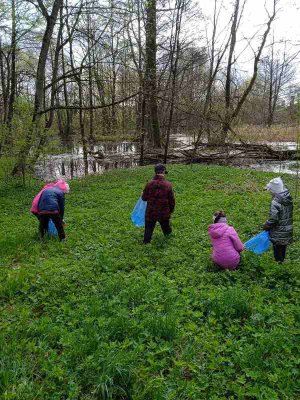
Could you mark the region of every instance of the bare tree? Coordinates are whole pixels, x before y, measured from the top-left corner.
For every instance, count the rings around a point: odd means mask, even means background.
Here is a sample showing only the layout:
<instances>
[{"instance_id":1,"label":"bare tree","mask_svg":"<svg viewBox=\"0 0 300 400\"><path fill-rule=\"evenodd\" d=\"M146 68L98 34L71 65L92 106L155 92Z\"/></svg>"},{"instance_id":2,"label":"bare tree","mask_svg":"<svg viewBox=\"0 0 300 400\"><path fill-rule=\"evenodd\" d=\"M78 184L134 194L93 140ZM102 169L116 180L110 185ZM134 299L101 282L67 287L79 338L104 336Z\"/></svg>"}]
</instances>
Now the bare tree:
<instances>
[{"instance_id":1,"label":"bare tree","mask_svg":"<svg viewBox=\"0 0 300 400\"><path fill-rule=\"evenodd\" d=\"M295 77L295 69L293 63L299 52L288 54L287 48L287 44L285 41L283 52L276 52L275 46L276 44L273 38L270 48L270 54L264 58L261 62L260 74L265 84L267 101L268 105L266 120L267 127L270 127L274 122L274 118L279 99L284 90L292 81Z\"/></svg>"},{"instance_id":2,"label":"bare tree","mask_svg":"<svg viewBox=\"0 0 300 400\"><path fill-rule=\"evenodd\" d=\"M227 136L228 131L232 129L231 125L235 120L238 116L245 102L253 87L257 77L258 73L258 67L265 44L271 28L272 23L276 17L277 7L278 0L273 0L272 12L268 14L268 21L266 24L266 28L262 36L261 41L255 54L254 53L253 70L252 75L245 89L241 95L236 105L231 107L231 110L228 106L228 100L226 100L228 93L225 89L225 116L223 121L223 126L222 135L220 139L220 143L225 143ZM229 99L229 107L231 103L231 99ZM235 16L236 9L234 13Z\"/></svg>"},{"instance_id":3,"label":"bare tree","mask_svg":"<svg viewBox=\"0 0 300 400\"><path fill-rule=\"evenodd\" d=\"M221 10L223 6L222 1L220 5L218 0L214 0L214 4L212 24L212 31L211 38L207 37L208 67L207 78L205 84L205 97L201 111L201 119L198 132L194 146L194 156L203 136L206 135L209 143L214 145L215 139L215 135L211 133L212 125L211 123L213 118L212 111L212 102L213 92L217 77L220 71L222 63L231 41L231 31L229 35L223 34L225 38L219 47L217 41L218 31L218 27ZM235 8L235 12L237 12L236 7ZM230 84L229 86L229 92L230 90ZM231 62L230 67L231 69Z\"/></svg>"},{"instance_id":4,"label":"bare tree","mask_svg":"<svg viewBox=\"0 0 300 400\"><path fill-rule=\"evenodd\" d=\"M230 128L230 120L232 97L231 89L232 81L232 71L233 65L235 61L234 58L234 54L236 45L237 37L237 32L239 25L239 21L242 16L242 12L245 4L245 0L242 7L240 7L240 0L236 0L234 6L234 10L232 16L232 20L230 36L230 41L228 58L227 63L225 85L225 114L223 124L223 139L227 137L227 134Z\"/></svg>"}]
</instances>

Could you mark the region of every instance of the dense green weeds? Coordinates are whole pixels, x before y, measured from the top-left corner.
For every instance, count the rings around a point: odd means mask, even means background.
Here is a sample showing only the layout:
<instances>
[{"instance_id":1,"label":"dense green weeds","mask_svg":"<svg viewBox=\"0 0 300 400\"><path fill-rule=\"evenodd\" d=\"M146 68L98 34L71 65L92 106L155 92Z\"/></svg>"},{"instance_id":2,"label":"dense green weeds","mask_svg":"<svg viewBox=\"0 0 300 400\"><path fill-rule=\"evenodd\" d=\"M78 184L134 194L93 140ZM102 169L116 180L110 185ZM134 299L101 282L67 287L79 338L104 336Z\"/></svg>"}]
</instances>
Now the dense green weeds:
<instances>
[{"instance_id":1,"label":"dense green weeds","mask_svg":"<svg viewBox=\"0 0 300 400\"><path fill-rule=\"evenodd\" d=\"M169 166L169 176L176 190L177 205L173 220L174 235L166 240L157 228L151 246L141 246L142 232L131 224L129 214L152 171L150 167L134 170L112 171L102 176L72 181L66 209L67 241L63 244L51 239L40 242L37 235L37 221L28 212L32 198L42 183L32 180L26 188L5 179L1 185L0 288L1 319L0 350L0 398L24 400L43 399L131 399L135 400L266 399L300 399L300 393L300 329L299 287L300 279L300 250L298 241L289 247L287 262L281 266L275 263L270 252L260 257L245 252L240 270L233 272L217 272L210 260L210 249L207 227L214 209L224 208L243 241L258 231L268 214L269 196L262 188L273 175L231 168L196 166ZM299 212L295 211L295 231L299 232ZM294 178L287 177L287 183L293 191Z\"/></svg>"}]
</instances>

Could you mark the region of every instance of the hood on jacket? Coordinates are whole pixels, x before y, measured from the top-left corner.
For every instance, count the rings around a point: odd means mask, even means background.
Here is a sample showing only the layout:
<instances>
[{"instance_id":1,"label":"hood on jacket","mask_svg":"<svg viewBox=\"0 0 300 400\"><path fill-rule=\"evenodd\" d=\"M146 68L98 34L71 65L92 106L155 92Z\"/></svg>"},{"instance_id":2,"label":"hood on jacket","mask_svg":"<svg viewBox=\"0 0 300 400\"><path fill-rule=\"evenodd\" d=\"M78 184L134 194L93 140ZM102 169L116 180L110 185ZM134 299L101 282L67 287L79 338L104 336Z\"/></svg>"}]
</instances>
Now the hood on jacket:
<instances>
[{"instance_id":1,"label":"hood on jacket","mask_svg":"<svg viewBox=\"0 0 300 400\"><path fill-rule=\"evenodd\" d=\"M271 180L270 181L266 186L265 188L271 192L271 193L276 194L282 193L285 189L284 184L281 178L282 177L278 177Z\"/></svg>"},{"instance_id":2,"label":"hood on jacket","mask_svg":"<svg viewBox=\"0 0 300 400\"><path fill-rule=\"evenodd\" d=\"M60 179L52 186L56 187L65 193L69 193L70 189L68 184L64 179Z\"/></svg>"},{"instance_id":3,"label":"hood on jacket","mask_svg":"<svg viewBox=\"0 0 300 400\"><path fill-rule=\"evenodd\" d=\"M214 223L216 224L211 224L208 229L209 234L211 237L216 239L222 237L228 229L230 227L225 223Z\"/></svg>"},{"instance_id":4,"label":"hood on jacket","mask_svg":"<svg viewBox=\"0 0 300 400\"><path fill-rule=\"evenodd\" d=\"M291 205L293 202L292 198L288 190L287 189L282 192L277 194L275 194L274 199L279 203L286 206Z\"/></svg>"}]
</instances>

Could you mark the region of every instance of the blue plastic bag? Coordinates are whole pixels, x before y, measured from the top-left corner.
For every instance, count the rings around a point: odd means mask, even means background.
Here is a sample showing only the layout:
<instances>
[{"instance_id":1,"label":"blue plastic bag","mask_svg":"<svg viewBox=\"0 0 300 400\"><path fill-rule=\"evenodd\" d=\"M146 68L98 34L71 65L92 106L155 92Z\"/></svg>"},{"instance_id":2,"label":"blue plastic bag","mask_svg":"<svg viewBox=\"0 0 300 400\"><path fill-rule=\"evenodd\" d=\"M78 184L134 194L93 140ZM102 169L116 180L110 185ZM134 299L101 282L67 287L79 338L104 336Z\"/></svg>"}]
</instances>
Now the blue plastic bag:
<instances>
[{"instance_id":1,"label":"blue plastic bag","mask_svg":"<svg viewBox=\"0 0 300 400\"><path fill-rule=\"evenodd\" d=\"M139 198L131 214L131 219L134 224L138 227L144 227L145 223L145 215L147 204L147 202L142 200L142 198Z\"/></svg>"},{"instance_id":2,"label":"blue plastic bag","mask_svg":"<svg viewBox=\"0 0 300 400\"><path fill-rule=\"evenodd\" d=\"M57 230L52 220L53 219L49 219L48 226L48 234L51 236L57 236L58 234Z\"/></svg>"},{"instance_id":3,"label":"blue plastic bag","mask_svg":"<svg viewBox=\"0 0 300 400\"><path fill-rule=\"evenodd\" d=\"M271 243L269 236L269 232L265 231L263 231L245 243L245 248L257 254L261 254L269 250Z\"/></svg>"}]
</instances>

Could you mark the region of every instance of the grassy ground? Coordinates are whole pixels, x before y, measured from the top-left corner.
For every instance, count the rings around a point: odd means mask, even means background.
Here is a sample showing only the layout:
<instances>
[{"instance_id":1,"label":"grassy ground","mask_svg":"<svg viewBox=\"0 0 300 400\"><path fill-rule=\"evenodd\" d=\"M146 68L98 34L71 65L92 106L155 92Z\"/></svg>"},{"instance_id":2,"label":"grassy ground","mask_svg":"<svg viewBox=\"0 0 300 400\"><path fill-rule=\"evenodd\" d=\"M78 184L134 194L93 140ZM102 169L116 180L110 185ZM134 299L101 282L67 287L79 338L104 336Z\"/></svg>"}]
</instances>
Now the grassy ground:
<instances>
[{"instance_id":1,"label":"grassy ground","mask_svg":"<svg viewBox=\"0 0 300 400\"><path fill-rule=\"evenodd\" d=\"M146 181L153 174L150 167L133 170L111 171L102 176L72 181L66 207L67 241L61 244L54 239L48 239L41 243L37 235L37 221L28 212L32 198L42 184L33 180L24 188L8 180L2 180L0 198L0 287L1 314L0 331L0 398L24 400L43 399L115 399L151 400L252 399L300 399L299 365L300 361L299 321L300 247L297 241L289 247L287 263L280 265L274 263L271 252L260 257L245 252L240 270L233 272L217 272L210 261L210 247L206 229L216 208L224 208L243 241L258 232L268 213L269 195L261 189L273 175L223 167L196 166L169 166L169 177L176 190L177 205L173 220L174 235L166 241L157 228L151 246L141 246L142 232L131 224L129 215ZM295 212L295 229L299 232L299 212ZM288 185L293 189L295 178L287 178Z\"/></svg>"}]
</instances>

